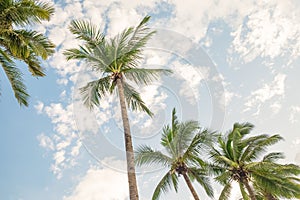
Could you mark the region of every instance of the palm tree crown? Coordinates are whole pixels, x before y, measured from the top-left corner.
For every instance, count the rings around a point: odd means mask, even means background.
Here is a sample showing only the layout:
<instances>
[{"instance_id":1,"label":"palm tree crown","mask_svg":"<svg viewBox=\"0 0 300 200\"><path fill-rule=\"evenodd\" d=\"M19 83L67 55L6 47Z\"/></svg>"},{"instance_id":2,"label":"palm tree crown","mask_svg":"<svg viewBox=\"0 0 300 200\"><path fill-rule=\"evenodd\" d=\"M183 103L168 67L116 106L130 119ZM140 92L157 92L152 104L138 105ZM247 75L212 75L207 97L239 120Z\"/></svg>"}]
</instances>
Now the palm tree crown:
<instances>
[{"instance_id":1,"label":"palm tree crown","mask_svg":"<svg viewBox=\"0 0 300 200\"><path fill-rule=\"evenodd\" d=\"M283 139L280 135L275 135L270 136L265 134L250 137L246 137L254 127L252 124L248 123L240 124L236 123L231 131L224 136L220 136L218 140L218 147L212 148L211 157L213 162L212 167L214 173L217 174L216 180L225 186L224 187L219 198L221 200L228 199L230 193L232 180L239 183L240 188L243 199L249 199L253 200L268 197L266 196L291 198L292 197L299 197L299 179L292 176L300 173L300 167L292 164L284 165L275 163L276 160L282 157L281 153L272 152L264 156L262 160L257 159L265 152L267 147L274 144Z\"/></svg>"},{"instance_id":2,"label":"palm tree crown","mask_svg":"<svg viewBox=\"0 0 300 200\"><path fill-rule=\"evenodd\" d=\"M120 34L111 39L106 39L105 37L95 26L88 22L80 20L75 20L71 22L70 31L77 36L77 38L83 41L85 45L78 47L80 48L69 49L64 52L68 60L73 59L84 60L84 62L94 70L101 73L101 77L97 80L89 82L86 86L81 88L85 105L91 108L100 104L100 100L103 96L113 92L117 84L117 80L121 80L124 90L126 101L129 107L133 110L141 110L152 116L153 114L147 107L141 98L140 95L129 82L133 82L139 85L142 84L148 84L159 77L160 74L167 74L172 71L165 69L154 69L138 68L139 65L142 58L142 49L146 44L146 43L155 32L145 26L151 16L146 16L137 27L131 27L126 29Z\"/></svg>"},{"instance_id":3,"label":"palm tree crown","mask_svg":"<svg viewBox=\"0 0 300 200\"><path fill-rule=\"evenodd\" d=\"M175 109L172 111L172 120L171 124L164 127L161 140L161 144L167 154L157 150L153 150L150 146L144 145L139 147L136 152L136 164L140 165L159 164L169 169L168 171L157 185L152 198L153 200L158 199L162 192L167 192L172 185L177 193L178 187L178 176L183 175L195 199L199 199L194 189L191 184L190 179L195 180L202 185L209 197L213 197L213 190L206 174L205 163L199 156L202 151L208 148L212 141L213 134L206 130L202 130L199 126L198 122L194 121L179 122L177 119Z\"/></svg>"},{"instance_id":4,"label":"palm tree crown","mask_svg":"<svg viewBox=\"0 0 300 200\"><path fill-rule=\"evenodd\" d=\"M21 72L15 65L15 60L17 60L25 62L29 70L33 76L38 77L45 76L43 69L39 60L39 58L45 59L53 53L54 53L54 45L42 34L32 30L23 29L28 25L40 24L42 20L49 20L51 16L54 12L54 8L47 3L38 2L33 0L0 0L0 63L10 83L17 101L22 105L28 106L28 95L25 84L24 85Z\"/></svg>"}]
</instances>

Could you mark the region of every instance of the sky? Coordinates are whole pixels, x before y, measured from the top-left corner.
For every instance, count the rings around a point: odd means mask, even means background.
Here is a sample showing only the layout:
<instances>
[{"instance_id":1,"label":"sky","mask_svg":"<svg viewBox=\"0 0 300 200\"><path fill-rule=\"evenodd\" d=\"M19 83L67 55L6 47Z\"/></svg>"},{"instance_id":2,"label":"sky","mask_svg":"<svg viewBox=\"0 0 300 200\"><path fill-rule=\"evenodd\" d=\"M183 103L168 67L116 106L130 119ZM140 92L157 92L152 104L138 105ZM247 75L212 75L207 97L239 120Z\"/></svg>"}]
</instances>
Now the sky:
<instances>
[{"instance_id":1,"label":"sky","mask_svg":"<svg viewBox=\"0 0 300 200\"><path fill-rule=\"evenodd\" d=\"M252 134L280 134L285 140L271 147L270 150L284 152L286 157L282 162L300 164L300 95L298 87L300 83L300 3L296 0L274 0L250 1L227 0L219 1L173 0L165 1L149 0L145 1L129 0L118 1L104 0L46 0L55 7L55 15L48 21L34 28L47 35L56 45L56 53L43 63L48 76L38 79L31 77L22 63L17 63L23 70L25 82L31 95L29 108L20 107L14 98L10 87L2 70L0 74L1 82L0 111L1 133L0 148L1 161L0 170L0 199L11 200L123 200L128 199L128 190L125 164L122 126L117 96L108 96L102 100L99 108L89 112L82 104L78 88L97 77L81 62L67 61L62 53L66 49L76 47L80 44L69 31L68 27L72 19L84 19L92 22L100 28L107 38L113 37L127 27L137 25L144 16L151 15L149 27L157 31L145 48L143 60L141 66L151 68L161 68L172 69L174 73L169 77L164 76L150 85L137 87L143 99L155 115L152 119L140 112L130 112L129 117L133 136L134 148L144 143L160 150L159 141L163 126L170 122L171 111L175 106L180 120L198 120L202 126L225 133L229 130L235 122L250 122L256 126ZM149 200L159 179L166 171L158 166L137 169L137 174L140 200ZM161 199L193 199L183 180L180 180L180 189L177 194L173 190L161 196ZM209 199L204 193L202 188L195 184L196 190L203 199ZM235 187L230 199L239 199L239 192ZM220 185L214 184L216 198L220 192Z\"/></svg>"}]
</instances>

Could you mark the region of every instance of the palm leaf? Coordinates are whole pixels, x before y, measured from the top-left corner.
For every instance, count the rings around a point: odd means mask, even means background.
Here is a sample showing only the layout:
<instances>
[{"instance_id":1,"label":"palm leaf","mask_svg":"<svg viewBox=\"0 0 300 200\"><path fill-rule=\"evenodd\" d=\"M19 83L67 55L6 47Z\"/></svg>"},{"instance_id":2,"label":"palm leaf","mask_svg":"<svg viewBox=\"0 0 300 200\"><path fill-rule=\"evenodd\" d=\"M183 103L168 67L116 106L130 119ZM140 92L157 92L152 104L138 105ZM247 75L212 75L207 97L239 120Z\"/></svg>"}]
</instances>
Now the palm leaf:
<instances>
[{"instance_id":1,"label":"palm leaf","mask_svg":"<svg viewBox=\"0 0 300 200\"><path fill-rule=\"evenodd\" d=\"M255 140L257 141L253 141L254 145L250 152L250 149L247 154L242 156L244 161L249 161L258 157L261 153L265 152L267 147L272 145L284 139L279 135L277 134L275 135L266 137L266 138Z\"/></svg>"},{"instance_id":2,"label":"palm leaf","mask_svg":"<svg viewBox=\"0 0 300 200\"><path fill-rule=\"evenodd\" d=\"M162 135L161 140L161 144L165 149L168 153L174 157L176 157L176 151L173 140L174 138L174 132L176 131L174 131L167 125L163 127Z\"/></svg>"},{"instance_id":3,"label":"palm leaf","mask_svg":"<svg viewBox=\"0 0 300 200\"><path fill-rule=\"evenodd\" d=\"M10 83L14 93L15 97L16 98L20 105L28 106L28 100L29 96L26 90L26 87L24 83L23 84L22 74L20 70L14 66L14 64L4 52L0 50L0 62L5 73Z\"/></svg>"},{"instance_id":4,"label":"palm leaf","mask_svg":"<svg viewBox=\"0 0 300 200\"><path fill-rule=\"evenodd\" d=\"M165 166L172 163L172 159L159 151L154 151L151 147L144 145L140 146L139 146L135 153L135 161L138 166L144 165L145 164L149 165L156 164L160 164L163 166Z\"/></svg>"},{"instance_id":5,"label":"palm leaf","mask_svg":"<svg viewBox=\"0 0 300 200\"><path fill-rule=\"evenodd\" d=\"M199 130L199 125L197 121L194 121L190 120L192 121L183 122L179 124L178 128L177 133L174 140L173 140L177 155L178 156L183 156L185 151L187 150L190 145L197 130Z\"/></svg>"},{"instance_id":6,"label":"palm leaf","mask_svg":"<svg viewBox=\"0 0 300 200\"><path fill-rule=\"evenodd\" d=\"M100 99L102 99L106 94L110 92L111 83L111 79L108 75L107 77L101 78L98 80L92 81L87 84L84 87L80 88L80 91L83 96L83 99L84 105L91 109L95 106L98 106L100 103Z\"/></svg>"},{"instance_id":7,"label":"palm leaf","mask_svg":"<svg viewBox=\"0 0 300 200\"><path fill-rule=\"evenodd\" d=\"M201 168L192 167L188 169L188 174L191 179L191 180L195 180L205 189L206 193L209 197L213 197L214 196L213 189L210 182L209 177L207 175L207 171Z\"/></svg>"},{"instance_id":8,"label":"palm leaf","mask_svg":"<svg viewBox=\"0 0 300 200\"><path fill-rule=\"evenodd\" d=\"M282 152L272 152L268 154L263 157L262 162L274 162L280 159L284 159L285 157Z\"/></svg>"},{"instance_id":9,"label":"palm leaf","mask_svg":"<svg viewBox=\"0 0 300 200\"><path fill-rule=\"evenodd\" d=\"M228 200L229 197L231 192L232 186L231 187L231 182L228 182L223 188L220 194L219 199L220 200Z\"/></svg>"},{"instance_id":10,"label":"palm leaf","mask_svg":"<svg viewBox=\"0 0 300 200\"><path fill-rule=\"evenodd\" d=\"M7 21L12 21L15 25L24 26L28 24L42 23L40 22L43 20L49 20L52 14L53 16L54 12L54 8L48 3L43 2L39 2L32 0L13 1L9 0L2 0L0 5L3 10L2 13L6 13L5 17Z\"/></svg>"},{"instance_id":11,"label":"palm leaf","mask_svg":"<svg viewBox=\"0 0 300 200\"><path fill-rule=\"evenodd\" d=\"M213 142L213 138L215 138L215 133L213 132L211 132L206 129L206 130L201 131L194 136L190 144L184 153L183 158L185 161L187 158L191 158L195 161L202 166L203 166L205 162L196 155L204 154L203 153L208 151L208 150L211 146Z\"/></svg>"},{"instance_id":12,"label":"palm leaf","mask_svg":"<svg viewBox=\"0 0 300 200\"><path fill-rule=\"evenodd\" d=\"M161 193L165 193L168 192L172 185L173 182L173 186L176 185L175 190L177 190L177 181L176 183L177 178L174 178L175 174L173 175L169 172L167 172L163 177L159 183L158 184L154 191L152 198L152 200L156 200L160 198Z\"/></svg>"},{"instance_id":13,"label":"palm leaf","mask_svg":"<svg viewBox=\"0 0 300 200\"><path fill-rule=\"evenodd\" d=\"M103 35L99 29L91 23L83 20L72 20L69 26L69 29L75 36L76 34L76 38L81 40L85 41L85 43L91 47L94 47L98 45L99 43L104 42L104 38L105 39Z\"/></svg>"},{"instance_id":14,"label":"palm leaf","mask_svg":"<svg viewBox=\"0 0 300 200\"><path fill-rule=\"evenodd\" d=\"M35 31L20 30L16 30L18 31L15 31L24 41L30 48L31 51L34 52L35 55L40 56L41 56L41 58L45 60L48 56L53 54L54 52L55 45L49 41L49 39L42 34L39 33Z\"/></svg>"},{"instance_id":15,"label":"palm leaf","mask_svg":"<svg viewBox=\"0 0 300 200\"><path fill-rule=\"evenodd\" d=\"M130 108L134 111L139 110L146 112L151 118L153 115L153 114L145 104L143 100L141 98L139 93L131 86L127 83L123 81L123 85L125 98L129 108Z\"/></svg>"},{"instance_id":16,"label":"palm leaf","mask_svg":"<svg viewBox=\"0 0 300 200\"><path fill-rule=\"evenodd\" d=\"M147 85L155 80L157 80L162 74L167 75L168 75L173 72L172 71L167 69L155 69L137 68L127 68L129 69L124 69L123 72L126 78L138 84L143 84Z\"/></svg>"}]
</instances>

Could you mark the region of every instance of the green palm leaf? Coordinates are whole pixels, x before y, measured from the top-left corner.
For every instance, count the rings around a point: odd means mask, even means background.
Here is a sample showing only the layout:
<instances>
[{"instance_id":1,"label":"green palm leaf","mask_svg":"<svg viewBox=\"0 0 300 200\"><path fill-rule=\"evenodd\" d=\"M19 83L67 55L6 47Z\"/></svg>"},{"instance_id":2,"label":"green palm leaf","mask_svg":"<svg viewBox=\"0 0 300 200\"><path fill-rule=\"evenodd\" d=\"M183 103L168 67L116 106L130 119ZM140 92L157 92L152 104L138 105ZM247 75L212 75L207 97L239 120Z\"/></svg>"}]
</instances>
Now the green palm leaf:
<instances>
[{"instance_id":1,"label":"green palm leaf","mask_svg":"<svg viewBox=\"0 0 300 200\"><path fill-rule=\"evenodd\" d=\"M0 3L0 8L8 21L12 21L15 24L20 26L24 26L28 24L42 23L40 22L43 20L49 20L52 14L53 16L54 12L54 8L49 3L41 2L37 2L33 0L22 0L18 1L10 0L2 0Z\"/></svg>"},{"instance_id":2,"label":"green palm leaf","mask_svg":"<svg viewBox=\"0 0 300 200\"><path fill-rule=\"evenodd\" d=\"M204 188L206 193L209 197L213 197L214 195L213 189L210 182L209 177L206 175L208 174L206 170L202 168L190 167L188 171L188 174L191 179L191 180L195 180Z\"/></svg>"},{"instance_id":3,"label":"green palm leaf","mask_svg":"<svg viewBox=\"0 0 300 200\"><path fill-rule=\"evenodd\" d=\"M152 198L152 200L156 200L160 198L161 193L165 193L169 191L173 183L173 186L177 192L178 184L178 179L176 175L169 172L167 172L163 177L161 180L158 184L154 191Z\"/></svg>"},{"instance_id":4,"label":"green palm leaf","mask_svg":"<svg viewBox=\"0 0 300 200\"><path fill-rule=\"evenodd\" d=\"M145 164L149 165L156 164L160 164L163 166L168 165L172 163L172 158L171 158L166 155L165 155L159 151L154 151L151 147L144 145L143 145L139 147L138 148L135 153L135 161L138 166L145 165Z\"/></svg>"},{"instance_id":5,"label":"green palm leaf","mask_svg":"<svg viewBox=\"0 0 300 200\"><path fill-rule=\"evenodd\" d=\"M231 187L231 182L227 182L229 183L226 183L221 192L219 198L219 200L228 200L229 197L231 192L232 186Z\"/></svg>"},{"instance_id":6,"label":"green palm leaf","mask_svg":"<svg viewBox=\"0 0 300 200\"><path fill-rule=\"evenodd\" d=\"M83 97L83 101L86 106L91 109L95 106L99 106L100 102L100 98L101 100L106 94L110 92L111 82L111 78L109 77L105 77L98 80L92 81L90 82L85 86L79 89Z\"/></svg>"},{"instance_id":7,"label":"green palm leaf","mask_svg":"<svg viewBox=\"0 0 300 200\"><path fill-rule=\"evenodd\" d=\"M28 106L28 98L29 96L26 90L26 87L23 82L22 75L21 71L17 68L15 67L13 62L1 51L0 52L0 62L5 73L10 83L14 93L15 97L21 106L22 105Z\"/></svg>"},{"instance_id":8,"label":"green palm leaf","mask_svg":"<svg viewBox=\"0 0 300 200\"><path fill-rule=\"evenodd\" d=\"M86 44L93 46L97 46L99 43L103 42L105 38L103 34L97 29L97 27L86 21L80 20L72 20L70 24L69 29L75 36L76 34L76 38L82 40L86 42Z\"/></svg>"},{"instance_id":9,"label":"green palm leaf","mask_svg":"<svg viewBox=\"0 0 300 200\"><path fill-rule=\"evenodd\" d=\"M125 75L129 80L133 81L138 84L144 84L146 85L153 81L158 79L162 74L164 75L168 75L172 73L172 71L167 69L154 69L136 68L131 68L127 69L124 69Z\"/></svg>"},{"instance_id":10,"label":"green palm leaf","mask_svg":"<svg viewBox=\"0 0 300 200\"><path fill-rule=\"evenodd\" d=\"M126 100L127 103L129 108L134 111L139 110L146 112L148 115L152 117L153 115L153 114L145 104L143 100L141 98L139 93L131 86L125 82L123 84L124 92Z\"/></svg>"}]
</instances>

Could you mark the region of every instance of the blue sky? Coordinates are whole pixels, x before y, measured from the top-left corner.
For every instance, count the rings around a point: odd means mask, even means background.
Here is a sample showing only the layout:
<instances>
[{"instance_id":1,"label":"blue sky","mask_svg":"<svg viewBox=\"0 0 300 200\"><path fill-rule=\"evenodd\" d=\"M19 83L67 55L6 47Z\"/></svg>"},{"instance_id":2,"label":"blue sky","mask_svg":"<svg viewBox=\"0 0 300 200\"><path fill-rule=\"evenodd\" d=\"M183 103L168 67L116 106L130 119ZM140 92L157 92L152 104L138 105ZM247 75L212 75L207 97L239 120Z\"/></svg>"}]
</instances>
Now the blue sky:
<instances>
[{"instance_id":1,"label":"blue sky","mask_svg":"<svg viewBox=\"0 0 300 200\"><path fill-rule=\"evenodd\" d=\"M234 122L252 122L256 127L252 133L280 134L286 139L270 149L284 152L286 156L285 162L300 163L300 96L299 92L300 56L300 5L297 0L247 1L230 0L218 1L175 0L165 1L150 0L146 1L75 0L57 1L47 0L56 7L56 12L50 21L36 28L47 35L57 46L57 51L45 64L47 77L38 79L32 78L24 69L24 78L31 96L29 108L20 108L13 96L9 85L1 70L1 86L0 109L1 132L0 149L2 159L0 167L0 199L15 200L59 200L128 199L121 123L117 97L104 98L99 108L90 113L82 106L77 89L95 76L85 69L84 63L67 62L61 53L66 49L79 45L67 28L72 19L83 19L90 20L99 26L108 37L113 36L128 26L134 26L147 14L152 16L149 25L158 32L149 43L145 51L144 67L161 67L173 69L174 73L171 77L163 77L149 86L138 87L144 100L156 115L152 120L142 113L130 113L130 118L135 146L146 143L159 149L159 141L162 126L169 122L172 107L177 107L180 120L192 119L199 120L204 127L225 132L230 129ZM164 171L156 168L138 169L138 178L141 200L149 199L160 176ZM172 190L161 199L192 199L185 185L181 184L181 189L177 195ZM239 199L238 191L234 190L231 199ZM197 191L207 199L202 189L196 186ZM216 196L221 188L215 184ZM26 68L20 63L20 68Z\"/></svg>"}]
</instances>

